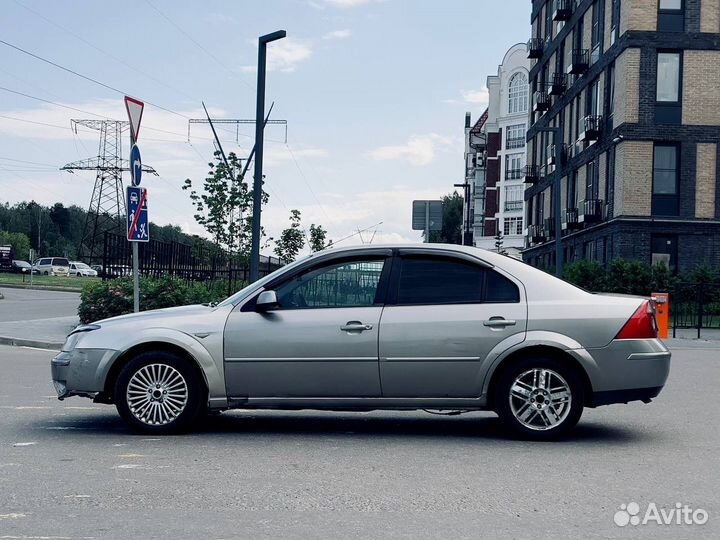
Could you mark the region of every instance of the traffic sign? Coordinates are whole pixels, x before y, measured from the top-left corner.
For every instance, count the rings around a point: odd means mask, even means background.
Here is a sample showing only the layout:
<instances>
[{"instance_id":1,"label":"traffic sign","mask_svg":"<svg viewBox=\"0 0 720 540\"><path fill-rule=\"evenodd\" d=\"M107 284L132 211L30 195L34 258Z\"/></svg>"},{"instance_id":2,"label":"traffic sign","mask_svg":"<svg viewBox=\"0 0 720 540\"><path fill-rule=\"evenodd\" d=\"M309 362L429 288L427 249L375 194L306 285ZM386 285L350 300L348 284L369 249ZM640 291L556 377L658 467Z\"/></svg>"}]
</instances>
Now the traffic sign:
<instances>
[{"instance_id":1,"label":"traffic sign","mask_svg":"<svg viewBox=\"0 0 720 540\"><path fill-rule=\"evenodd\" d=\"M149 242L149 223L147 207L147 189L140 187L127 186L127 240L133 242Z\"/></svg>"},{"instance_id":2,"label":"traffic sign","mask_svg":"<svg viewBox=\"0 0 720 540\"><path fill-rule=\"evenodd\" d=\"M414 200L412 207L412 230L425 230L436 231L442 229L442 200Z\"/></svg>"},{"instance_id":3,"label":"traffic sign","mask_svg":"<svg viewBox=\"0 0 720 540\"><path fill-rule=\"evenodd\" d=\"M136 144L132 146L130 154L130 161L129 166L131 174L131 181L133 186L139 186L141 181L142 169L142 163L139 148Z\"/></svg>"},{"instance_id":4,"label":"traffic sign","mask_svg":"<svg viewBox=\"0 0 720 540\"><path fill-rule=\"evenodd\" d=\"M144 106L143 102L128 96L125 96L125 104L130 123L132 142L134 143L139 138L139 132Z\"/></svg>"}]
</instances>

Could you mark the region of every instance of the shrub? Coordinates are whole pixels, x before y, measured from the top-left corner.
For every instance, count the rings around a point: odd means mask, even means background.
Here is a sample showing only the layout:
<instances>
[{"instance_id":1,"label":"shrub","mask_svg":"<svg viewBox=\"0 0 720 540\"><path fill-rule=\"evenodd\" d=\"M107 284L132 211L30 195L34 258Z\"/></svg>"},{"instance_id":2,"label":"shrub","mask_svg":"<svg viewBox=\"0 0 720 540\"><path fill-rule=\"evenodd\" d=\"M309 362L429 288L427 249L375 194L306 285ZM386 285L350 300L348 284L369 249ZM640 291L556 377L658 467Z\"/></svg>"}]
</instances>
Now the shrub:
<instances>
[{"instance_id":1,"label":"shrub","mask_svg":"<svg viewBox=\"0 0 720 540\"><path fill-rule=\"evenodd\" d=\"M586 290L594 292L601 292L607 290L606 275L606 271L601 265L596 262L584 260L579 260L566 265L564 269L564 279L569 282Z\"/></svg>"},{"instance_id":2,"label":"shrub","mask_svg":"<svg viewBox=\"0 0 720 540\"><path fill-rule=\"evenodd\" d=\"M215 282L187 284L183 281L169 277L161 278L141 278L140 283L140 306L143 311L179 306L219 301L227 296L227 282ZM131 278L120 278L115 280L91 282L85 284L81 293L81 301L77 311L82 324L133 312L133 283Z\"/></svg>"},{"instance_id":3,"label":"shrub","mask_svg":"<svg viewBox=\"0 0 720 540\"><path fill-rule=\"evenodd\" d=\"M649 296L651 292L651 267L648 265L639 261L630 261L618 259L612 261L608 268L608 290L613 292L645 296Z\"/></svg>"}]
</instances>

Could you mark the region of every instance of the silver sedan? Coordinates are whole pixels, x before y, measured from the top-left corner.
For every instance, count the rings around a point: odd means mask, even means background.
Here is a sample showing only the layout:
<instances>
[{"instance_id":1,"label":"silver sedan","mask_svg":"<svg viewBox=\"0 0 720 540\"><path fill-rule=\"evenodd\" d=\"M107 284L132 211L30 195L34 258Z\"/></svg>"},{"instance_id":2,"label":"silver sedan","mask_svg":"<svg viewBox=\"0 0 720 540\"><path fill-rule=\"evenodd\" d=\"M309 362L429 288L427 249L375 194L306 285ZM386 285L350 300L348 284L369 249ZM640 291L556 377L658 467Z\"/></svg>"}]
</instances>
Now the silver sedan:
<instances>
[{"instance_id":1,"label":"silver sedan","mask_svg":"<svg viewBox=\"0 0 720 540\"><path fill-rule=\"evenodd\" d=\"M480 249L450 245L370 246L325 250L282 268L216 305L186 306L117 317L76 328L52 363L52 378L60 400L75 394L114 404L131 429L154 434L188 430L209 412L235 408L310 409L353 411L430 409L447 411L494 410L513 434L526 438L551 438L567 433L579 421L583 408L639 400L648 402L660 393L669 373L670 353L657 336L653 302L648 298L591 294L514 259Z\"/></svg>"}]
</instances>

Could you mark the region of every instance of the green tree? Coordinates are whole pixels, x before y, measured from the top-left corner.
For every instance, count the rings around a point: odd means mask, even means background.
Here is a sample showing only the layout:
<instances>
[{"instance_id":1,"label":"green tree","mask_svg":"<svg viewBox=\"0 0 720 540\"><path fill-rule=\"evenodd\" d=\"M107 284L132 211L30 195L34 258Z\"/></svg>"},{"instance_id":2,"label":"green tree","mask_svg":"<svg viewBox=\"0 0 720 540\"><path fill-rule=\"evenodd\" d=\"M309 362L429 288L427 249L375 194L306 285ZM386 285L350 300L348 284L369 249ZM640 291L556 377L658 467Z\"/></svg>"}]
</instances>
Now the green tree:
<instances>
[{"instance_id":1,"label":"green tree","mask_svg":"<svg viewBox=\"0 0 720 540\"><path fill-rule=\"evenodd\" d=\"M30 241L26 234L18 232L12 232L0 231L0 245L8 245L12 246L14 257L18 259L26 259L29 255L30 246Z\"/></svg>"},{"instance_id":2,"label":"green tree","mask_svg":"<svg viewBox=\"0 0 720 540\"><path fill-rule=\"evenodd\" d=\"M462 230L464 202L463 197L459 195L457 191L442 197L442 229L439 231L430 231L430 242L439 243L462 244Z\"/></svg>"},{"instance_id":3,"label":"green tree","mask_svg":"<svg viewBox=\"0 0 720 540\"><path fill-rule=\"evenodd\" d=\"M321 251L327 247L326 243L327 231L320 225L311 224L309 231L309 246L312 252L316 252Z\"/></svg>"},{"instance_id":4,"label":"green tree","mask_svg":"<svg viewBox=\"0 0 720 540\"><path fill-rule=\"evenodd\" d=\"M242 166L241 161L233 152L228 155L229 169L217 150L214 154L215 163L207 163L210 168L200 193L194 189L192 180L188 178L182 188L190 192L190 198L195 208L194 220L204 227L216 245L234 253L247 254L250 248L252 224L251 209L252 209L253 193L241 175ZM262 205L268 202L268 193L262 192Z\"/></svg>"},{"instance_id":5,"label":"green tree","mask_svg":"<svg viewBox=\"0 0 720 540\"><path fill-rule=\"evenodd\" d=\"M274 252L285 265L294 261L299 253L305 245L305 240L303 232L301 228L301 212L296 209L290 210L290 227L285 229L281 232L280 237L275 242L276 246Z\"/></svg>"}]
</instances>

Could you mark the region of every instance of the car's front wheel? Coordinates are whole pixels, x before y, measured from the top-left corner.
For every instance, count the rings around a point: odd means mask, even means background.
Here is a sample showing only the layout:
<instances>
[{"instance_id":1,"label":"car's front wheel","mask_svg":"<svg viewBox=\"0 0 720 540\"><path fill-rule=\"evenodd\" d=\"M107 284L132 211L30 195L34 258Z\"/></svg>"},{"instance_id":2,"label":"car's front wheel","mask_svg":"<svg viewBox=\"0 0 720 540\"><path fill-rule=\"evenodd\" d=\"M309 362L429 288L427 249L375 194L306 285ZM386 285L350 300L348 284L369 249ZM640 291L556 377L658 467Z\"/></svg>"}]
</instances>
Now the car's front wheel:
<instances>
[{"instance_id":1,"label":"car's front wheel","mask_svg":"<svg viewBox=\"0 0 720 540\"><path fill-rule=\"evenodd\" d=\"M188 360L172 353L161 351L150 351L139 354L122 368L115 385L114 400L119 413L129 426L135 431L158 434L174 433L188 430L204 411L206 403L204 385L197 371Z\"/></svg>"},{"instance_id":2,"label":"car's front wheel","mask_svg":"<svg viewBox=\"0 0 720 540\"><path fill-rule=\"evenodd\" d=\"M583 383L575 368L560 360L550 357L522 358L501 373L495 393L495 409L506 427L515 435L527 439L550 439L564 435L575 426L581 417L584 405Z\"/></svg>"}]
</instances>

